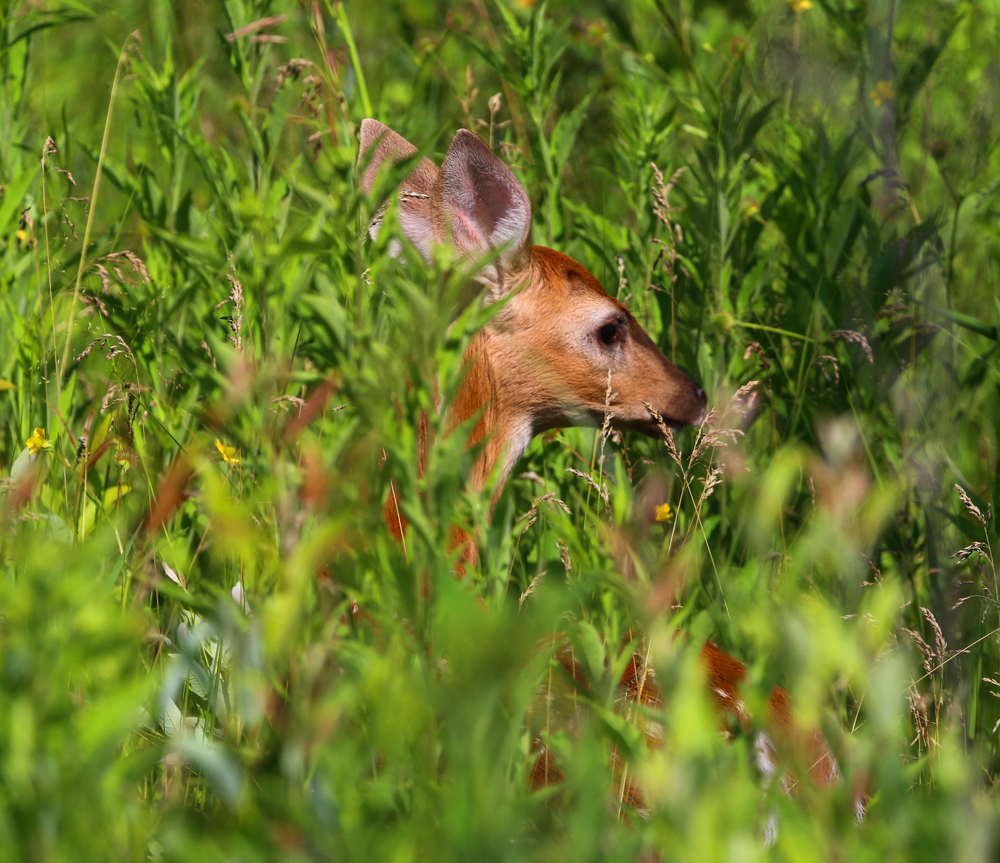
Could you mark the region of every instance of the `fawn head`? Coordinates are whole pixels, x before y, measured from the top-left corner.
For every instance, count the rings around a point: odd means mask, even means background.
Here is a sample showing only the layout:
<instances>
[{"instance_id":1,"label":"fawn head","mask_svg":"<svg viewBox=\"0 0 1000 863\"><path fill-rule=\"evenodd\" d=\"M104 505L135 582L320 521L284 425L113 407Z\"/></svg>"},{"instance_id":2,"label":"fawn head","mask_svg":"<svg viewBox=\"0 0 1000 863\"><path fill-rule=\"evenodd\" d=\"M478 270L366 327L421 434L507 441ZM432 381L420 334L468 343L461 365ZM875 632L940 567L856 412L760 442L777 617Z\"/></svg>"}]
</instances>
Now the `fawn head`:
<instances>
[{"instance_id":1,"label":"fawn head","mask_svg":"<svg viewBox=\"0 0 1000 863\"><path fill-rule=\"evenodd\" d=\"M601 424L610 411L612 428L636 430L658 438L662 431L645 404L651 404L669 427L700 423L706 409L705 391L667 359L624 305L607 294L593 275L571 258L557 251L530 244L532 215L528 196L509 168L472 132L458 131L439 169L425 157L399 187L399 220L406 237L430 261L434 244L449 243L461 255L476 261L489 255L475 276L487 289L486 302L506 301L503 309L480 336L477 360L487 367L476 377L480 408L492 402L495 424L519 430L507 436L512 449L522 450L535 433L557 427ZM359 167L363 192L370 193L382 165L415 155L417 148L381 123L366 118L361 125ZM376 237L381 223L381 213L368 230Z\"/></svg>"}]
</instances>

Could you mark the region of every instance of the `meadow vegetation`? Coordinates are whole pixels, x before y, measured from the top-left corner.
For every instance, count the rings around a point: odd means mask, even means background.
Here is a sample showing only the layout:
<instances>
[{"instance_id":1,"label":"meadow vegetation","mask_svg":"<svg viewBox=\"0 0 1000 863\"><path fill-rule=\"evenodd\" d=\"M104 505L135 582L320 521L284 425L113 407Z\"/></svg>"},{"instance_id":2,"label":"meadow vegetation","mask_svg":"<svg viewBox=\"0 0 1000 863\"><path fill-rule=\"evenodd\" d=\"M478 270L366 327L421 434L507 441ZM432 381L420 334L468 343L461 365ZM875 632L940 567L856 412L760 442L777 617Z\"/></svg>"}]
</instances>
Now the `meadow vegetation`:
<instances>
[{"instance_id":1,"label":"meadow vegetation","mask_svg":"<svg viewBox=\"0 0 1000 863\"><path fill-rule=\"evenodd\" d=\"M1000 472L1000 0L574 0L409 0L397 4L230 0L0 0L0 858L38 861L135 860L995 860L1000 836L1000 609L995 561ZM652 439L576 428L536 438L489 516L489 499L463 487L474 454L438 430L462 375L462 351L491 315L462 266L443 252L431 267L412 248L393 258L394 207L375 243L365 231L382 200L360 196L355 175L358 124L369 115L387 123L437 161L460 126L475 130L508 161L532 198L535 242L572 254L629 306L668 356L705 386L714 415L702 429L679 433L675 451ZM701 682L697 651L708 637L749 665L744 698L757 719L773 684L788 686L803 725L823 728L845 775L836 789L769 787L755 766L755 725L721 727ZM616 686L634 649L649 656L665 692L663 710L639 709ZM528 781L537 736L558 752L564 783L534 793ZM447 536L456 523L478 536L480 564L457 581ZM380 511L391 480L411 525L403 547L391 540ZM623 810L613 751L644 790L649 817ZM582 716L573 733L537 707L548 691L577 700ZM551 655L562 638L572 644L588 686L573 688ZM417 471L420 416L432 427L426 471ZM639 729L662 722L664 745L650 751ZM860 787L872 797L859 826L850 801Z\"/></svg>"}]
</instances>

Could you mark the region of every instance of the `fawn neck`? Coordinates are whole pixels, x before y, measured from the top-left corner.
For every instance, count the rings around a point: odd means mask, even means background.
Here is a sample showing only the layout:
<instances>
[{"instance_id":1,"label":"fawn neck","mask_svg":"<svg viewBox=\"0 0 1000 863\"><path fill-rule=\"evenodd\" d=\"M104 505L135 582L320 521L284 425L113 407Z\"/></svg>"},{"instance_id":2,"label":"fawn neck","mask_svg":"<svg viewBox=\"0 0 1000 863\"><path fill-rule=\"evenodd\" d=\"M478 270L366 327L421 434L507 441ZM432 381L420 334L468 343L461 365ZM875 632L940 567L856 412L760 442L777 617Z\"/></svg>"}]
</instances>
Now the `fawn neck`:
<instances>
[{"instance_id":1,"label":"fawn neck","mask_svg":"<svg viewBox=\"0 0 1000 863\"><path fill-rule=\"evenodd\" d=\"M529 444L535 432L533 419L525 404L512 397L511 368L502 364L506 356L495 332L487 328L477 334L466 355L467 374L457 393L448 418L448 428L454 428L478 416L467 440L468 447L483 447L470 473L470 487L480 492L499 465L498 484L492 500L495 504L510 472Z\"/></svg>"}]
</instances>

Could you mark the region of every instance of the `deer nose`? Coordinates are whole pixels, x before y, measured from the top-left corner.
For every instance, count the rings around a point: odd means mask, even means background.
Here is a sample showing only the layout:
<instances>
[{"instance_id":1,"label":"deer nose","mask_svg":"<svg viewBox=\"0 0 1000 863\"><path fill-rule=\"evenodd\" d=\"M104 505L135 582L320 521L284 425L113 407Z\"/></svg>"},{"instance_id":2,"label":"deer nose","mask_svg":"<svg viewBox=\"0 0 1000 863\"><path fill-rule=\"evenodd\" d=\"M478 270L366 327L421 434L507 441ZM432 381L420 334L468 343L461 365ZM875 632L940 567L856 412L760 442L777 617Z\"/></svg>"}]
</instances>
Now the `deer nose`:
<instances>
[{"instance_id":1,"label":"deer nose","mask_svg":"<svg viewBox=\"0 0 1000 863\"><path fill-rule=\"evenodd\" d=\"M697 401L705 402L707 403L706 395L704 390L701 386L696 383L692 382L694 397Z\"/></svg>"}]
</instances>

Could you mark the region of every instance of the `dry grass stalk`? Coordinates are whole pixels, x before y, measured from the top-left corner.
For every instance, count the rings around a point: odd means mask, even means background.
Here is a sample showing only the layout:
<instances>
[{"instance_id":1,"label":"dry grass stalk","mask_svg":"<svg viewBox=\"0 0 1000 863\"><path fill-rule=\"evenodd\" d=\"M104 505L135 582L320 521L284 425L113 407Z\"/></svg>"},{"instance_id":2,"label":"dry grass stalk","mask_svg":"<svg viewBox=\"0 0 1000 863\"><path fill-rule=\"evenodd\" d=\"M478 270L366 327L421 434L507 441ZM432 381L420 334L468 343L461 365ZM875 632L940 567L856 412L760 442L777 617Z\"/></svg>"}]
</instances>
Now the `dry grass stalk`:
<instances>
[{"instance_id":1,"label":"dry grass stalk","mask_svg":"<svg viewBox=\"0 0 1000 863\"><path fill-rule=\"evenodd\" d=\"M911 638L924 657L923 666L928 675L933 675L946 661L948 650L942 631L933 614L929 609L921 607L921 612L930 625L935 634L935 643L933 649L918 632L903 627L903 631Z\"/></svg>"},{"instance_id":2,"label":"dry grass stalk","mask_svg":"<svg viewBox=\"0 0 1000 863\"><path fill-rule=\"evenodd\" d=\"M277 92L282 86L286 80L297 80L303 71L307 68L316 65L311 61L300 58L294 58L279 66L277 70L274 88L274 92Z\"/></svg>"},{"instance_id":3,"label":"dry grass stalk","mask_svg":"<svg viewBox=\"0 0 1000 863\"><path fill-rule=\"evenodd\" d=\"M111 360L118 356L123 354L127 355L135 368L138 376L138 371L135 358L131 350L127 344L120 336L114 334L106 333L94 338L83 351L75 357L75 362L78 363L89 355L92 349L99 344L102 348L107 346L109 339L113 342L112 346L106 356L106 360Z\"/></svg>"},{"instance_id":4,"label":"dry grass stalk","mask_svg":"<svg viewBox=\"0 0 1000 863\"><path fill-rule=\"evenodd\" d=\"M958 490L960 498L967 511L977 519L985 528L986 520L981 511L972 501L965 489L956 483L954 487Z\"/></svg>"},{"instance_id":5,"label":"dry grass stalk","mask_svg":"<svg viewBox=\"0 0 1000 863\"><path fill-rule=\"evenodd\" d=\"M683 470L683 465L673 437L673 432L666 425L662 417L656 409L648 402L643 403L653 418L663 436L664 442L671 459Z\"/></svg>"},{"instance_id":6,"label":"dry grass stalk","mask_svg":"<svg viewBox=\"0 0 1000 863\"><path fill-rule=\"evenodd\" d=\"M952 554L951 559L958 558L959 563L965 562L973 553L977 553L986 558L989 559L987 547L985 543L976 541Z\"/></svg>"},{"instance_id":7,"label":"dry grass stalk","mask_svg":"<svg viewBox=\"0 0 1000 863\"><path fill-rule=\"evenodd\" d=\"M822 355L817 358L817 363L826 380L835 384L839 384L840 379L839 368L839 363L836 357L829 355ZM832 378L830 372L827 371L827 364L831 366Z\"/></svg>"},{"instance_id":8,"label":"dry grass stalk","mask_svg":"<svg viewBox=\"0 0 1000 863\"><path fill-rule=\"evenodd\" d=\"M655 163L651 163L655 178L653 214L664 224L665 230L665 240L655 239L665 250L665 261L664 268L669 285L669 293L671 300L671 340L673 345L677 345L676 319L674 307L679 255L676 247L683 242L683 232L680 224L673 221L673 214L682 208L672 206L669 202L669 195L687 168L683 167L674 172L668 182L664 183L663 174ZM687 271L681 263L679 270L687 275ZM676 362L676 356L672 354L672 359Z\"/></svg>"},{"instance_id":9,"label":"dry grass stalk","mask_svg":"<svg viewBox=\"0 0 1000 863\"><path fill-rule=\"evenodd\" d=\"M232 32L225 34L224 37L227 42L232 43L238 39L248 35L254 34L261 30L283 23L289 17L285 14L276 15L262 18ZM285 41L284 37L270 37L275 41Z\"/></svg>"},{"instance_id":10,"label":"dry grass stalk","mask_svg":"<svg viewBox=\"0 0 1000 863\"><path fill-rule=\"evenodd\" d=\"M534 593L537 586L548 572L546 571L542 571L534 577L524 592L520 595L518 605L519 609L522 607L526 599Z\"/></svg>"},{"instance_id":11,"label":"dry grass stalk","mask_svg":"<svg viewBox=\"0 0 1000 863\"><path fill-rule=\"evenodd\" d=\"M216 308L220 307L230 300L234 306L234 314L225 318L230 325L230 340L238 352L242 353L243 349L242 340L242 331L243 319L242 308L244 303L242 285L231 274L227 274L227 279L232 283L232 289L228 300L220 304Z\"/></svg>"},{"instance_id":12,"label":"dry grass stalk","mask_svg":"<svg viewBox=\"0 0 1000 863\"><path fill-rule=\"evenodd\" d=\"M724 473L725 467L718 467L712 469L705 478L702 491L696 506L696 510L700 510L707 498L711 496L715 489L722 481L721 475Z\"/></svg>"},{"instance_id":13,"label":"dry grass stalk","mask_svg":"<svg viewBox=\"0 0 1000 863\"><path fill-rule=\"evenodd\" d=\"M751 341L746 344L743 356L744 361L748 360L752 354L756 356L766 372L770 369L770 363L766 356L762 347L759 342Z\"/></svg>"},{"instance_id":14,"label":"dry grass stalk","mask_svg":"<svg viewBox=\"0 0 1000 863\"><path fill-rule=\"evenodd\" d=\"M557 547L559 551L561 561L563 565L568 579L572 572L573 568L572 561L567 544L560 539L557 539Z\"/></svg>"},{"instance_id":15,"label":"dry grass stalk","mask_svg":"<svg viewBox=\"0 0 1000 863\"><path fill-rule=\"evenodd\" d=\"M759 380L753 380L741 386L732 396L723 414L723 418L727 417L731 410L744 418L751 412L756 410L759 400Z\"/></svg>"},{"instance_id":16,"label":"dry grass stalk","mask_svg":"<svg viewBox=\"0 0 1000 863\"><path fill-rule=\"evenodd\" d=\"M864 351L869 363L874 365L874 361L873 352L865 336L857 331L849 330L834 330L829 334L833 338L855 343L860 345Z\"/></svg>"},{"instance_id":17,"label":"dry grass stalk","mask_svg":"<svg viewBox=\"0 0 1000 863\"><path fill-rule=\"evenodd\" d=\"M1000 682L994 678L983 677L981 678L982 682L988 683L997 690L1000 690ZM996 734L998 729L1000 729L1000 719L998 719L992 729L992 733ZM1000 691L994 691L989 694L996 698L1000 698Z\"/></svg>"},{"instance_id":18,"label":"dry grass stalk","mask_svg":"<svg viewBox=\"0 0 1000 863\"><path fill-rule=\"evenodd\" d=\"M610 367L608 371L605 398L605 407L603 423L600 431L602 443L602 456L604 444L611 432L611 422L614 415L610 408L618 393L612 391L612 373Z\"/></svg>"},{"instance_id":19,"label":"dry grass stalk","mask_svg":"<svg viewBox=\"0 0 1000 863\"><path fill-rule=\"evenodd\" d=\"M128 261L132 268L140 277L146 285L151 285L151 279L147 268L143 260L130 250L127 249L106 255L96 260L99 261L112 261L123 258ZM119 279L120 283L127 285L128 282L117 267L113 267ZM104 285L104 278L102 278L102 285ZM103 266L98 269L103 270Z\"/></svg>"},{"instance_id":20,"label":"dry grass stalk","mask_svg":"<svg viewBox=\"0 0 1000 863\"><path fill-rule=\"evenodd\" d=\"M947 644L940 626L932 612L927 607L921 607L921 611L933 630L935 637L935 652L941 663L945 661L948 651Z\"/></svg>"},{"instance_id":21,"label":"dry grass stalk","mask_svg":"<svg viewBox=\"0 0 1000 863\"><path fill-rule=\"evenodd\" d=\"M519 538L524 535L537 519L539 505L542 503L547 503L551 509L561 508L567 514L572 515L571 511L564 501L556 497L556 492L550 492L536 498L533 502L531 508L517 519L519 521L527 519L526 525L522 528Z\"/></svg>"},{"instance_id":22,"label":"dry grass stalk","mask_svg":"<svg viewBox=\"0 0 1000 863\"><path fill-rule=\"evenodd\" d=\"M683 166L675 171L665 184L664 175L655 163L651 163L655 178L654 197L656 202L654 206L654 213L661 222L670 229L672 224L674 213L680 212L682 208L673 206L669 202L669 194L676 186L681 176L686 172L687 168ZM672 229L669 233L673 233Z\"/></svg>"},{"instance_id":23,"label":"dry grass stalk","mask_svg":"<svg viewBox=\"0 0 1000 863\"><path fill-rule=\"evenodd\" d=\"M628 280L625 274L625 259L624 255L619 253L616 257L617 268L619 276L619 280L617 298L623 302L628 302L630 295L628 289Z\"/></svg>"},{"instance_id":24,"label":"dry grass stalk","mask_svg":"<svg viewBox=\"0 0 1000 863\"><path fill-rule=\"evenodd\" d=\"M880 570L868 555L861 551L861 555L867 565L872 572L874 577L874 584L879 584L882 580L882 575ZM862 582L863 586L872 586L873 582Z\"/></svg>"},{"instance_id":25,"label":"dry grass stalk","mask_svg":"<svg viewBox=\"0 0 1000 863\"><path fill-rule=\"evenodd\" d=\"M931 733L932 725L928 712L926 699L912 687L907 690L907 699L915 731L915 736L910 745L922 744L925 751L929 751L937 742Z\"/></svg>"},{"instance_id":26,"label":"dry grass stalk","mask_svg":"<svg viewBox=\"0 0 1000 863\"><path fill-rule=\"evenodd\" d=\"M714 428L710 427L700 435L698 442L690 457L695 460L710 448L716 449L735 442L746 434L739 429Z\"/></svg>"},{"instance_id":27,"label":"dry grass stalk","mask_svg":"<svg viewBox=\"0 0 1000 863\"><path fill-rule=\"evenodd\" d=\"M584 472L574 468L565 468L566 472L573 474L586 480L592 489L596 491L604 502L607 516L611 518L611 511L608 486L603 480L599 485L591 476Z\"/></svg>"}]
</instances>

